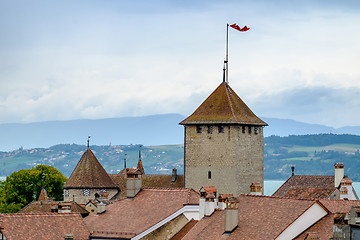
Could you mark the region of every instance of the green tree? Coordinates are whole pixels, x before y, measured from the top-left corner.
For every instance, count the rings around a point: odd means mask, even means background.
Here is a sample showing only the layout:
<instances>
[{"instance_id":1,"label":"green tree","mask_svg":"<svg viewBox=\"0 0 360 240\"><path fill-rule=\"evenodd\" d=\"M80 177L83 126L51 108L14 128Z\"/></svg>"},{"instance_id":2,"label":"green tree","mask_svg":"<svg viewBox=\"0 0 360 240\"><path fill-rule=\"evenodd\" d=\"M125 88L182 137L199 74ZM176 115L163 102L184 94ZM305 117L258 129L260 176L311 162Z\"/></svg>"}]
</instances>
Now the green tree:
<instances>
[{"instance_id":1,"label":"green tree","mask_svg":"<svg viewBox=\"0 0 360 240\"><path fill-rule=\"evenodd\" d=\"M8 176L4 182L0 183L0 212L15 212L19 211L22 207L26 205L32 201L37 200L38 197L42 188L43 174L45 172L44 185L46 190L49 197L53 198L59 201L63 200L63 185L67 178L60 172L55 168L51 166L43 165L39 165L30 169L24 169L17 172L13 172L10 176Z\"/></svg>"}]
</instances>

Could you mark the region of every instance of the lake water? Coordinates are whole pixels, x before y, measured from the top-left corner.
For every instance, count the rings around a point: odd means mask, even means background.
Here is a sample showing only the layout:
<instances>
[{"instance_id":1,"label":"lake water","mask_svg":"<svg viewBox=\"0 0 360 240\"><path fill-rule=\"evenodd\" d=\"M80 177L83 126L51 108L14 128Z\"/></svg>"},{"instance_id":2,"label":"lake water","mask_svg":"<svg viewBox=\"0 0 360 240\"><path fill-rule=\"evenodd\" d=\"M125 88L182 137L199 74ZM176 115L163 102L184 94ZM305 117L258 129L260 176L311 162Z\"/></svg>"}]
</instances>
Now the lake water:
<instances>
[{"instance_id":1,"label":"lake water","mask_svg":"<svg viewBox=\"0 0 360 240\"><path fill-rule=\"evenodd\" d=\"M264 183L264 194L269 196L273 194L285 181L283 180L265 180ZM353 182L353 186L356 192L360 195L360 182ZM1 177L0 175L0 181L5 181L6 179L6 177Z\"/></svg>"}]
</instances>

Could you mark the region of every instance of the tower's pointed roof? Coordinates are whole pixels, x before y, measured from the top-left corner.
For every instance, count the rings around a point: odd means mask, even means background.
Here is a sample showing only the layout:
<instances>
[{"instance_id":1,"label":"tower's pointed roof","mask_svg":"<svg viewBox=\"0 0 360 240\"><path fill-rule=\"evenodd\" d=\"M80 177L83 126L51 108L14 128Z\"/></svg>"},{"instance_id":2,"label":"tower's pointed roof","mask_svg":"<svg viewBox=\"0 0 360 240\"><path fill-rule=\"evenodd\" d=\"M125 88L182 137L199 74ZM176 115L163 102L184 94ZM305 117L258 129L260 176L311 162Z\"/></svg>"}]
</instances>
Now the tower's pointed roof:
<instances>
[{"instance_id":1,"label":"tower's pointed roof","mask_svg":"<svg viewBox=\"0 0 360 240\"><path fill-rule=\"evenodd\" d=\"M201 105L196 109L194 113L180 123L184 125L191 124L242 124L263 126L267 126L267 124L255 115L250 109L233 90L225 81L219 85Z\"/></svg>"},{"instance_id":2,"label":"tower's pointed roof","mask_svg":"<svg viewBox=\"0 0 360 240\"><path fill-rule=\"evenodd\" d=\"M40 193L38 199L38 201L48 201L48 196L46 190L43 188Z\"/></svg>"},{"instance_id":3,"label":"tower's pointed roof","mask_svg":"<svg viewBox=\"0 0 360 240\"><path fill-rule=\"evenodd\" d=\"M64 186L64 188L117 188L117 187L90 149L91 148L87 148L74 170L70 177Z\"/></svg>"},{"instance_id":4,"label":"tower's pointed roof","mask_svg":"<svg viewBox=\"0 0 360 240\"><path fill-rule=\"evenodd\" d=\"M142 162L142 160L140 159L138 160L137 169L143 174L145 174L144 169Z\"/></svg>"}]
</instances>

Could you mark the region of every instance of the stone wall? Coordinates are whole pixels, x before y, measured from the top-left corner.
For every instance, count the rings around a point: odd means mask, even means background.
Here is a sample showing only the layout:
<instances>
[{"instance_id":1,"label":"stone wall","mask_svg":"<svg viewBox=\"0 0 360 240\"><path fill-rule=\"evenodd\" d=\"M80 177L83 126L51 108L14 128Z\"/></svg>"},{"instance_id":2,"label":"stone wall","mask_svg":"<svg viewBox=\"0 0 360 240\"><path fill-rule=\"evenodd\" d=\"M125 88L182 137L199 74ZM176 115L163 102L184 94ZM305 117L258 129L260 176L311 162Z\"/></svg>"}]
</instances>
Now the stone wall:
<instances>
[{"instance_id":1,"label":"stone wall","mask_svg":"<svg viewBox=\"0 0 360 240\"><path fill-rule=\"evenodd\" d=\"M109 193L108 199L110 199L120 191L118 189L64 189L63 193L64 195L64 201L74 201L79 204L85 204L90 200L94 200L95 198L95 194L104 190ZM88 190L89 192L88 196L85 196L84 194L84 190ZM67 195L66 193L66 190L68 190L69 191Z\"/></svg>"},{"instance_id":2,"label":"stone wall","mask_svg":"<svg viewBox=\"0 0 360 240\"><path fill-rule=\"evenodd\" d=\"M262 127L257 127L257 133L255 135L254 126L251 126L251 133L249 133L249 126L245 126L244 131L242 125L224 125L224 133L219 132L219 127L216 125L212 125L212 133L208 132L209 127L203 124L202 133L197 133L197 129L196 125L185 125L185 158L184 162L185 180L185 187L194 189L198 191L202 186L215 186L219 193L231 193L237 196L241 193L250 193L250 186L252 182L260 182L263 186L263 131Z\"/></svg>"}]
</instances>

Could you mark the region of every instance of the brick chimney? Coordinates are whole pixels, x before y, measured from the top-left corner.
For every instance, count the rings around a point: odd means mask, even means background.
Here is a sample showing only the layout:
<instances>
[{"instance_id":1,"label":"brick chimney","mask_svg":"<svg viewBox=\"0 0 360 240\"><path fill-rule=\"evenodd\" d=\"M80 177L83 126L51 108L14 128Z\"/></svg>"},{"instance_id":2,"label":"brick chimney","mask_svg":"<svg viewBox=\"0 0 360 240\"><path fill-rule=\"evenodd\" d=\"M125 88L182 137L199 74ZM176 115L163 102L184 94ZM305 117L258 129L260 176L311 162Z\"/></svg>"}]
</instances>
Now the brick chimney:
<instances>
[{"instance_id":1,"label":"brick chimney","mask_svg":"<svg viewBox=\"0 0 360 240\"><path fill-rule=\"evenodd\" d=\"M339 187L340 183L344 176L344 164L342 163L335 163L334 165L335 169L334 184L335 187Z\"/></svg>"},{"instance_id":2,"label":"brick chimney","mask_svg":"<svg viewBox=\"0 0 360 240\"><path fill-rule=\"evenodd\" d=\"M135 168L128 168L127 170L126 168L127 180L127 191L126 189L127 198L131 198L135 197L138 192L142 189L142 173L139 169Z\"/></svg>"},{"instance_id":3,"label":"brick chimney","mask_svg":"<svg viewBox=\"0 0 360 240\"><path fill-rule=\"evenodd\" d=\"M225 202L226 203L225 214L225 230L224 234L229 234L233 232L238 226L238 202L236 198L234 197L229 197L231 198L227 198Z\"/></svg>"},{"instance_id":4,"label":"brick chimney","mask_svg":"<svg viewBox=\"0 0 360 240\"><path fill-rule=\"evenodd\" d=\"M250 189L250 194L253 195L262 195L262 191L263 189L262 185L258 182L253 182L252 184L251 182Z\"/></svg>"}]
</instances>

